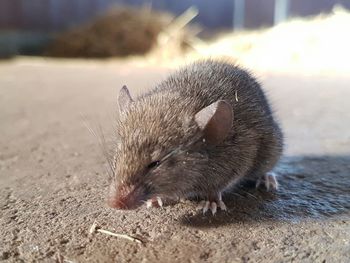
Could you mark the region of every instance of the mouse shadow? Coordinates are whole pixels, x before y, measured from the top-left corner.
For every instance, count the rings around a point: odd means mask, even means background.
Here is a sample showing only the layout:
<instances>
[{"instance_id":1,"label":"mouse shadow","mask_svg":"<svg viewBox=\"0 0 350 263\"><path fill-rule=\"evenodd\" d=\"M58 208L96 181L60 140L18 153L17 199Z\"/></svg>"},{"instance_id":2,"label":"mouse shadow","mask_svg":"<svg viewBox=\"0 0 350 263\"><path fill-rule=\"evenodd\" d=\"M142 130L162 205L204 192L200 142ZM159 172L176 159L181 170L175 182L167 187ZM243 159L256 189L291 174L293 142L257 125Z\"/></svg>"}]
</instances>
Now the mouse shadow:
<instances>
[{"instance_id":1,"label":"mouse shadow","mask_svg":"<svg viewBox=\"0 0 350 263\"><path fill-rule=\"evenodd\" d=\"M187 226L196 227L214 227L242 222L281 221L290 221L297 222L307 218L310 219L324 219L349 214L350 210L350 156L292 156L288 157L284 157L279 164L274 170L277 173L280 186L278 191L268 192L262 187L256 189L252 183L246 182L239 185L233 190L227 192L223 195L223 199L228 208L227 212L219 210L217 214L213 216L208 211L205 216L200 212L194 214L186 214L182 216L181 223Z\"/></svg>"}]
</instances>

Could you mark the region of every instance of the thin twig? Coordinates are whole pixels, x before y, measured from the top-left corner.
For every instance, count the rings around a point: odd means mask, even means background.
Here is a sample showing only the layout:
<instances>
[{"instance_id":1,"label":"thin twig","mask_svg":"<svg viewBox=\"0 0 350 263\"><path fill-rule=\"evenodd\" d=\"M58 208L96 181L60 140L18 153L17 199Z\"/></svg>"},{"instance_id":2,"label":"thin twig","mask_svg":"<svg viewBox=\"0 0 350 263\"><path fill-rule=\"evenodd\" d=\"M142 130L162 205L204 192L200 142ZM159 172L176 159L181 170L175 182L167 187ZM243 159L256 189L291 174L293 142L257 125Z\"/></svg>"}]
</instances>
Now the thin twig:
<instances>
[{"instance_id":1,"label":"thin twig","mask_svg":"<svg viewBox=\"0 0 350 263\"><path fill-rule=\"evenodd\" d=\"M112 236L126 239L130 241L136 242L137 243L142 244L142 240L138 239L139 238L134 237L124 234L122 234L114 233L110 231L102 229L101 228L97 226L97 222L95 221L91 227L89 231L90 234L92 234L96 232L99 232L108 235Z\"/></svg>"},{"instance_id":2,"label":"thin twig","mask_svg":"<svg viewBox=\"0 0 350 263\"><path fill-rule=\"evenodd\" d=\"M122 234L114 233L110 231L101 229L98 229L95 231L106 234L107 235L123 238L134 242L142 244L141 243L143 242L139 239L134 237L128 236L130 235Z\"/></svg>"}]
</instances>

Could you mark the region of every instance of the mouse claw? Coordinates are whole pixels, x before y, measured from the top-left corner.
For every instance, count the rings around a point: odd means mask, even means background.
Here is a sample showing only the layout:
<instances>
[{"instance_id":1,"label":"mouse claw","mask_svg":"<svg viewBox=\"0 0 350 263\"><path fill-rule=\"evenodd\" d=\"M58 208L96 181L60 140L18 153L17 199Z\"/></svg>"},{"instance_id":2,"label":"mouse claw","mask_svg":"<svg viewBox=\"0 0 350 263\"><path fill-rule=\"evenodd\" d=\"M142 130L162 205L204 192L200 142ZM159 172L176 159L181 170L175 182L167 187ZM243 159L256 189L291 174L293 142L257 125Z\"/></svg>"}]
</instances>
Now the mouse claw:
<instances>
[{"instance_id":1,"label":"mouse claw","mask_svg":"<svg viewBox=\"0 0 350 263\"><path fill-rule=\"evenodd\" d=\"M212 202L210 206L210 209L212 213L212 215L215 215L217 211L217 206L216 202Z\"/></svg>"},{"instance_id":2,"label":"mouse claw","mask_svg":"<svg viewBox=\"0 0 350 263\"><path fill-rule=\"evenodd\" d=\"M205 201L205 203L203 209L203 214L207 214L205 213L209 210L210 204L210 202L209 201Z\"/></svg>"},{"instance_id":3,"label":"mouse claw","mask_svg":"<svg viewBox=\"0 0 350 263\"><path fill-rule=\"evenodd\" d=\"M163 207L163 202L161 198L160 197L156 197L157 202L159 206L159 207Z\"/></svg>"},{"instance_id":4,"label":"mouse claw","mask_svg":"<svg viewBox=\"0 0 350 263\"><path fill-rule=\"evenodd\" d=\"M153 206L152 201L153 203L152 199L150 199L146 201L146 206L147 208L151 208Z\"/></svg>"},{"instance_id":5,"label":"mouse claw","mask_svg":"<svg viewBox=\"0 0 350 263\"><path fill-rule=\"evenodd\" d=\"M196 210L202 210L204 207L206 201L205 200L201 200L203 201L200 201L196 208Z\"/></svg>"},{"instance_id":6,"label":"mouse claw","mask_svg":"<svg viewBox=\"0 0 350 263\"><path fill-rule=\"evenodd\" d=\"M180 197L178 200L178 202L182 203L186 202L186 199L184 197Z\"/></svg>"},{"instance_id":7,"label":"mouse claw","mask_svg":"<svg viewBox=\"0 0 350 263\"><path fill-rule=\"evenodd\" d=\"M279 186L278 179L277 181L277 176L275 173L271 172L264 174L263 180L262 178L259 178L256 183L256 188L258 188L264 181L265 186L267 191L274 190L278 190Z\"/></svg>"},{"instance_id":8,"label":"mouse claw","mask_svg":"<svg viewBox=\"0 0 350 263\"><path fill-rule=\"evenodd\" d=\"M147 208L156 207L163 207L163 202L161 198L159 197L153 197L155 198L148 199L146 202L146 206Z\"/></svg>"},{"instance_id":9,"label":"mouse claw","mask_svg":"<svg viewBox=\"0 0 350 263\"><path fill-rule=\"evenodd\" d=\"M225 204L222 200L220 200L218 201L219 205L219 208L224 211L227 211L227 208Z\"/></svg>"},{"instance_id":10,"label":"mouse claw","mask_svg":"<svg viewBox=\"0 0 350 263\"><path fill-rule=\"evenodd\" d=\"M270 172L265 175L265 185L267 190L271 190L270 189L274 190L278 190L279 186L276 174L272 172Z\"/></svg>"},{"instance_id":11,"label":"mouse claw","mask_svg":"<svg viewBox=\"0 0 350 263\"><path fill-rule=\"evenodd\" d=\"M206 214L208 210L210 210L213 216L214 215L217 213L217 209L219 208L223 211L227 211L227 208L225 204L222 200L221 194L220 192L217 196L216 200L212 201L204 200L201 201L197 207L198 210L202 210L203 214Z\"/></svg>"}]
</instances>

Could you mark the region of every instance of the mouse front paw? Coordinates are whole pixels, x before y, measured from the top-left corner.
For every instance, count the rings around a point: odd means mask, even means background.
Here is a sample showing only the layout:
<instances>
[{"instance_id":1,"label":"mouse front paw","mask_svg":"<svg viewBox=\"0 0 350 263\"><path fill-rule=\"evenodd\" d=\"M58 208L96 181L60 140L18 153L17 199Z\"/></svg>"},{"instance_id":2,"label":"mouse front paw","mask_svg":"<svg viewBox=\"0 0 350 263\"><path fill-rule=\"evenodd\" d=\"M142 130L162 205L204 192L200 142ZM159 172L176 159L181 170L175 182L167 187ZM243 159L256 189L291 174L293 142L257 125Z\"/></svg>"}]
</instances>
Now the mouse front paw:
<instances>
[{"instance_id":1,"label":"mouse front paw","mask_svg":"<svg viewBox=\"0 0 350 263\"><path fill-rule=\"evenodd\" d=\"M212 215L215 215L218 207L223 211L227 211L227 208L225 204L222 200L222 196L219 192L215 198L210 198L209 196L208 200L202 200L199 204L197 208L198 210L202 210L204 215L205 214L206 214L208 210L211 210Z\"/></svg>"},{"instance_id":2,"label":"mouse front paw","mask_svg":"<svg viewBox=\"0 0 350 263\"><path fill-rule=\"evenodd\" d=\"M153 197L155 198L148 199L146 202L146 206L147 208L156 207L163 207L163 202L161 198L159 197Z\"/></svg>"},{"instance_id":3,"label":"mouse front paw","mask_svg":"<svg viewBox=\"0 0 350 263\"><path fill-rule=\"evenodd\" d=\"M277 176L276 174L272 172L268 172L262 177L264 178L259 178L256 183L256 188L257 188L263 183L268 191L271 190L278 190L279 186L278 179L277 181Z\"/></svg>"}]
</instances>

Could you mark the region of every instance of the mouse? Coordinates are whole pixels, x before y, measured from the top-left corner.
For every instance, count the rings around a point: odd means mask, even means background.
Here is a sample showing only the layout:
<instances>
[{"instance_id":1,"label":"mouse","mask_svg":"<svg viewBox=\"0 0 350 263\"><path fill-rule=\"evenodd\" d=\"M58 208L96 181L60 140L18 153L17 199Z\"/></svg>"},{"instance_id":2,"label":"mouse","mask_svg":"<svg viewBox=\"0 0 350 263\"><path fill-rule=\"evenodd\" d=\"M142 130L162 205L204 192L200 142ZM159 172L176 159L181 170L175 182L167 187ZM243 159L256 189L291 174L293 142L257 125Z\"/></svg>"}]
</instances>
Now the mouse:
<instances>
[{"instance_id":1,"label":"mouse","mask_svg":"<svg viewBox=\"0 0 350 263\"><path fill-rule=\"evenodd\" d=\"M110 183L107 202L110 207L118 209L135 209L146 203L148 207L155 206L162 206L164 200L184 199L193 197L200 198L200 209L205 213L210 210L214 215L219 210L228 210L222 198L223 193L232 189L244 180L254 181L258 188L261 184L268 190L278 190L276 174L272 171L283 153L283 135L266 96L261 86L252 74L238 65L229 62L210 59L193 62L171 74L152 89L134 98L126 86L121 87L118 98L119 116L116 126L116 144L113 162L113 177Z\"/></svg>"}]
</instances>

